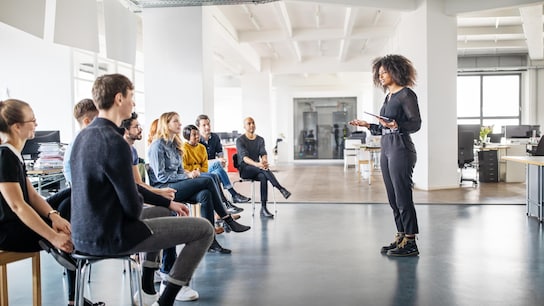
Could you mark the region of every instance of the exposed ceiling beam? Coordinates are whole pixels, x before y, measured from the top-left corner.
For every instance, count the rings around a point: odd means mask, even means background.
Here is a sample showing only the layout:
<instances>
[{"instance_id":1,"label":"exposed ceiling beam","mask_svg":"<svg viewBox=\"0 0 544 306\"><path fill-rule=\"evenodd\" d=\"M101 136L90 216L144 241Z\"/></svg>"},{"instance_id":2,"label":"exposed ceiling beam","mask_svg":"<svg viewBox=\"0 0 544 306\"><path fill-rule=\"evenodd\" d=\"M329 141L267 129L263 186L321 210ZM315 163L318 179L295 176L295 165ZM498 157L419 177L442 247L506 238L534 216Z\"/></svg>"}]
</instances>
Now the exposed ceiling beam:
<instances>
[{"instance_id":1,"label":"exposed ceiling beam","mask_svg":"<svg viewBox=\"0 0 544 306\"><path fill-rule=\"evenodd\" d=\"M336 4L355 7L369 7L374 8L394 10L403 11L411 11L416 10L418 6L419 0L294 0L300 2L308 2L330 4ZM287 1L292 1L290 0L284 0Z\"/></svg>"},{"instance_id":2,"label":"exposed ceiling beam","mask_svg":"<svg viewBox=\"0 0 544 306\"><path fill-rule=\"evenodd\" d=\"M526 49L526 44L524 40L510 40L508 41L496 41L498 42L490 41L468 41L466 42L458 41L457 46L458 49L466 49L487 48L491 49L496 48L502 49L515 48L521 48Z\"/></svg>"},{"instance_id":3,"label":"exposed ceiling beam","mask_svg":"<svg viewBox=\"0 0 544 306\"><path fill-rule=\"evenodd\" d=\"M206 7L209 9L214 21L216 22L218 32L220 37L222 37L227 44L239 54L240 58L247 62L247 63L257 71L261 71L261 60L258 54L249 44L245 43L240 43L236 30L234 27L222 12L216 7Z\"/></svg>"},{"instance_id":4,"label":"exposed ceiling beam","mask_svg":"<svg viewBox=\"0 0 544 306\"><path fill-rule=\"evenodd\" d=\"M345 12L344 22L343 35L344 38L340 41L339 55L338 57L340 62L346 61L346 59L350 44L350 39L356 19L357 13L357 9L348 7Z\"/></svg>"},{"instance_id":5,"label":"exposed ceiling beam","mask_svg":"<svg viewBox=\"0 0 544 306\"><path fill-rule=\"evenodd\" d=\"M291 20L285 4L282 0L279 2L275 2L276 7L279 12L281 23L283 29L290 41L289 45L297 61L300 62L302 61L302 56L298 42L292 40L293 34L293 29Z\"/></svg>"},{"instance_id":6,"label":"exposed ceiling beam","mask_svg":"<svg viewBox=\"0 0 544 306\"><path fill-rule=\"evenodd\" d=\"M290 39L297 41L330 40L339 39L345 37L343 29L339 28L330 28L326 29L301 29L294 31ZM256 43L259 42L280 42L285 41L286 35L284 31L280 30L272 30L270 31L242 31L237 33L240 42ZM395 31L394 27L390 27L382 26L383 27L361 28L352 28L351 35L346 38L353 39L365 39L379 37L380 38L391 36Z\"/></svg>"},{"instance_id":7,"label":"exposed ceiling beam","mask_svg":"<svg viewBox=\"0 0 544 306\"><path fill-rule=\"evenodd\" d=\"M533 6L520 8L520 13L523 23L523 30L525 34L528 48L529 57L534 60L539 60L544 59L544 50L543 29L542 4Z\"/></svg>"},{"instance_id":8,"label":"exposed ceiling beam","mask_svg":"<svg viewBox=\"0 0 544 306\"><path fill-rule=\"evenodd\" d=\"M481 11L489 10L512 7L517 7L525 5L532 5L538 3L542 3L542 1L528 0L504 0L486 1L464 0L445 0L445 13L449 15L455 15L463 13Z\"/></svg>"},{"instance_id":9,"label":"exposed ceiling beam","mask_svg":"<svg viewBox=\"0 0 544 306\"><path fill-rule=\"evenodd\" d=\"M472 27L458 27L457 32L458 36L461 35L486 35L517 34L524 34L523 26L514 25L516 26L504 26L497 28L494 26Z\"/></svg>"}]
</instances>

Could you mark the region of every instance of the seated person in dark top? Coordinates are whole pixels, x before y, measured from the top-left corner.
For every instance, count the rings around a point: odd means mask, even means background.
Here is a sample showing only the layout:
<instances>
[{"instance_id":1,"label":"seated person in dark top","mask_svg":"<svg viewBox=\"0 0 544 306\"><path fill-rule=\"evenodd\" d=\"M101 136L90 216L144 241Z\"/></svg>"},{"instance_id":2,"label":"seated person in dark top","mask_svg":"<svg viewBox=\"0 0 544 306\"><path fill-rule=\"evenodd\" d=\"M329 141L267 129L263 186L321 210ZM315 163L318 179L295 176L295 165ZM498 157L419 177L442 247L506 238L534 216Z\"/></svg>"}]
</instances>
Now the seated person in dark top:
<instances>
[{"instance_id":1,"label":"seated person in dark top","mask_svg":"<svg viewBox=\"0 0 544 306\"><path fill-rule=\"evenodd\" d=\"M71 239L71 226L68 220L70 216L70 188L63 190L45 200L37 192L28 178L26 172L26 168L21 155L21 151L27 140L33 138L37 123L30 105L20 100L11 99L4 101L0 101L0 132L2 140L0 147L0 250L19 252L36 252L44 248L53 255L58 262L66 268L68 288L68 305L73 305L75 289L75 263L67 253L73 252L73 245ZM84 306L103 305L102 303L93 304L86 299Z\"/></svg>"},{"instance_id":2,"label":"seated person in dark top","mask_svg":"<svg viewBox=\"0 0 544 306\"><path fill-rule=\"evenodd\" d=\"M292 194L280 184L272 172L269 168L264 138L255 134L256 126L253 118L247 116L244 121L245 134L236 139L236 144L240 176L245 179L252 179L260 181L261 212L261 216L272 218L274 215L267 210L268 185L268 181L281 192L285 199L286 199Z\"/></svg>"},{"instance_id":3,"label":"seated person in dark top","mask_svg":"<svg viewBox=\"0 0 544 306\"><path fill-rule=\"evenodd\" d=\"M200 136L200 143L206 147L208 158L208 172L212 173L216 173L219 177L224 188L228 190L232 197L234 203L245 203L250 201L251 199L239 194L234 188L227 174L224 169L226 165L226 160L223 155L223 148L219 136L211 131L210 119L207 115L202 114L197 117L195 125L199 128ZM238 207L233 205L236 209Z\"/></svg>"},{"instance_id":4,"label":"seated person in dark top","mask_svg":"<svg viewBox=\"0 0 544 306\"><path fill-rule=\"evenodd\" d=\"M98 76L93 85L93 99L99 111L99 115L88 127L81 131L73 142L70 165L72 170L72 238L75 248L79 252L96 255L115 255L145 252L142 261L142 291L144 305L161 306L171 306L182 287L188 285L193 273L212 242L214 229L205 219L186 217L156 217L170 214L165 207L157 206L143 209L143 199L138 190L134 180L132 171L130 147L123 137L124 130L118 127L122 121L130 117L134 106L134 87L129 79L119 74ZM185 243L169 274L164 292L158 298L153 282L154 271L158 268L159 250Z\"/></svg>"}]
</instances>

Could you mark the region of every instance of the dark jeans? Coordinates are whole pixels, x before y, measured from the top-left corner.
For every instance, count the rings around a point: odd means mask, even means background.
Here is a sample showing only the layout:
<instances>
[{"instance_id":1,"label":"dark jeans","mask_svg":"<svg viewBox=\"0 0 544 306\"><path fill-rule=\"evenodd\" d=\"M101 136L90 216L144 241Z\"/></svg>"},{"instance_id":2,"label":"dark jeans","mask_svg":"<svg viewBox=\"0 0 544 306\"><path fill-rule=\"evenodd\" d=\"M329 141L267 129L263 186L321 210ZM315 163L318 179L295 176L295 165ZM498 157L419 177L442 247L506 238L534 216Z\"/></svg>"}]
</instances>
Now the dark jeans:
<instances>
[{"instance_id":1,"label":"dark jeans","mask_svg":"<svg viewBox=\"0 0 544 306\"><path fill-rule=\"evenodd\" d=\"M201 203L201 215L213 225L214 223L214 209L220 217L226 217L227 213L219 194L218 194L213 178L201 176L196 178L184 180L172 183L168 183L167 186L176 189L175 200L179 202Z\"/></svg>"},{"instance_id":2,"label":"dark jeans","mask_svg":"<svg viewBox=\"0 0 544 306\"><path fill-rule=\"evenodd\" d=\"M278 181L274 175L270 170L265 170L255 167L251 165L244 165L240 170L240 174L241 178L246 179L251 179L260 181L260 191L261 203L267 203L268 191L268 181L275 187L278 189L283 189L283 188Z\"/></svg>"},{"instance_id":3,"label":"dark jeans","mask_svg":"<svg viewBox=\"0 0 544 306\"><path fill-rule=\"evenodd\" d=\"M396 226L398 232L402 232L410 235L419 233L417 218L413 197L412 189L413 185L412 176L413 171L417 158L416 153L410 138L405 135L399 134L382 135L381 146L381 161L380 159L381 170L389 202L392 209Z\"/></svg>"}]
</instances>

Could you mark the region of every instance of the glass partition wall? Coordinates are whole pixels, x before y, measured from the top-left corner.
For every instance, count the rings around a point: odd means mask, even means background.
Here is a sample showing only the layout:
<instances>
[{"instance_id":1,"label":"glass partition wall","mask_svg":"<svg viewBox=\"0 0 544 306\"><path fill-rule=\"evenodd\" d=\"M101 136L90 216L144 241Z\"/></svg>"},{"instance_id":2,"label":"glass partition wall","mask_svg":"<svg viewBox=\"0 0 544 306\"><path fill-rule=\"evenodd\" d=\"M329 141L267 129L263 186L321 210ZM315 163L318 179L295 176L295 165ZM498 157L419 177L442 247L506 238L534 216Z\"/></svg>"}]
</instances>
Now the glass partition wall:
<instances>
[{"instance_id":1,"label":"glass partition wall","mask_svg":"<svg viewBox=\"0 0 544 306\"><path fill-rule=\"evenodd\" d=\"M357 109L356 111L357 97L331 97L329 98L294 98L294 160L313 159L343 159L344 139L350 136L355 129L346 123L356 117Z\"/></svg>"}]
</instances>

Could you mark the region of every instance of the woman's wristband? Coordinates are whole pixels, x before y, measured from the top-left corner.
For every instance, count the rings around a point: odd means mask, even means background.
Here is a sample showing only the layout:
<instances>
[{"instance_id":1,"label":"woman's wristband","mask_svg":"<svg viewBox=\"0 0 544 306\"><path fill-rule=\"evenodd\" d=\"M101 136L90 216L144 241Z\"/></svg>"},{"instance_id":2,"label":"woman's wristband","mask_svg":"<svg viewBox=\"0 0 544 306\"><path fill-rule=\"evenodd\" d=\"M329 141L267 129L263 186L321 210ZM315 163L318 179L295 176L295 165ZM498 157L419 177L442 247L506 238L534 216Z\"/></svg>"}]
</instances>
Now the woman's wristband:
<instances>
[{"instance_id":1,"label":"woman's wristband","mask_svg":"<svg viewBox=\"0 0 544 306\"><path fill-rule=\"evenodd\" d=\"M47 217L47 218L51 220L51 214L55 214L60 215L60 213L56 210L52 210L48 212Z\"/></svg>"}]
</instances>

